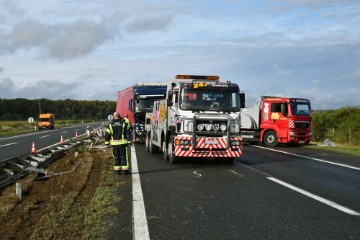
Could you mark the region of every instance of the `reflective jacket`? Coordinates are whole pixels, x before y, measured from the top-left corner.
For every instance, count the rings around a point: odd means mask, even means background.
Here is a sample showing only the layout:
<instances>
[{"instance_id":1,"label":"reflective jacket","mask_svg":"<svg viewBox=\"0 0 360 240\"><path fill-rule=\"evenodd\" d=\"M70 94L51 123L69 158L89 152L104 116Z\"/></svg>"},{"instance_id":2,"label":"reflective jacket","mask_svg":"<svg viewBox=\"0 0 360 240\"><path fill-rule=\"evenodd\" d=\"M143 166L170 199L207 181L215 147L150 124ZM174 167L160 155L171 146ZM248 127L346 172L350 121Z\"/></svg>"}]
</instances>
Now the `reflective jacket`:
<instances>
[{"instance_id":1,"label":"reflective jacket","mask_svg":"<svg viewBox=\"0 0 360 240\"><path fill-rule=\"evenodd\" d=\"M127 123L121 119L114 119L108 126L106 130L105 137L105 143L106 145L117 146L125 144L128 144L128 141L126 139L126 135Z\"/></svg>"},{"instance_id":2,"label":"reflective jacket","mask_svg":"<svg viewBox=\"0 0 360 240\"><path fill-rule=\"evenodd\" d=\"M126 130L130 130L131 126L131 124L128 118L125 117L124 120L125 123L126 121L127 125Z\"/></svg>"}]
</instances>

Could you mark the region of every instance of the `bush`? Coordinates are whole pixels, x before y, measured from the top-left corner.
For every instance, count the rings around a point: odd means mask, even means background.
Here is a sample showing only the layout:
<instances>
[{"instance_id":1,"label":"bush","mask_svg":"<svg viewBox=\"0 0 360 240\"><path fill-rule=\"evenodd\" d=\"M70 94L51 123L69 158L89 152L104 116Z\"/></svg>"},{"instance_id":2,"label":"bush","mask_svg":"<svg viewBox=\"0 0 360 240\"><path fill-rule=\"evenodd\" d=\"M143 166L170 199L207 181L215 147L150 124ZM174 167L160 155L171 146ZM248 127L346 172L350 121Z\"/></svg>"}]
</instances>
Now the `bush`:
<instances>
[{"instance_id":1,"label":"bush","mask_svg":"<svg viewBox=\"0 0 360 240\"><path fill-rule=\"evenodd\" d=\"M312 127L313 139L316 141L322 141L327 138L339 144L343 144L360 145L360 106L356 107L343 107L336 110L319 111L313 113Z\"/></svg>"}]
</instances>

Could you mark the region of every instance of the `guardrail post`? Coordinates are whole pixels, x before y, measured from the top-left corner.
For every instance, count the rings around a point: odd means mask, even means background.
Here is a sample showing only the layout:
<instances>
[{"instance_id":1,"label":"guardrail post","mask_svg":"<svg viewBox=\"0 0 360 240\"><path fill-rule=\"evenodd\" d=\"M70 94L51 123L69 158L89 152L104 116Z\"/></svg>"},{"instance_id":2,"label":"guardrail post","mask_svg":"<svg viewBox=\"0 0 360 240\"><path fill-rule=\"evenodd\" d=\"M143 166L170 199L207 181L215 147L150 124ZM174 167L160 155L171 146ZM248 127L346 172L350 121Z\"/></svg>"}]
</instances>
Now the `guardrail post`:
<instances>
[{"instance_id":1,"label":"guardrail post","mask_svg":"<svg viewBox=\"0 0 360 240\"><path fill-rule=\"evenodd\" d=\"M21 183L16 183L16 196L17 196L20 201L22 197L22 190Z\"/></svg>"}]
</instances>

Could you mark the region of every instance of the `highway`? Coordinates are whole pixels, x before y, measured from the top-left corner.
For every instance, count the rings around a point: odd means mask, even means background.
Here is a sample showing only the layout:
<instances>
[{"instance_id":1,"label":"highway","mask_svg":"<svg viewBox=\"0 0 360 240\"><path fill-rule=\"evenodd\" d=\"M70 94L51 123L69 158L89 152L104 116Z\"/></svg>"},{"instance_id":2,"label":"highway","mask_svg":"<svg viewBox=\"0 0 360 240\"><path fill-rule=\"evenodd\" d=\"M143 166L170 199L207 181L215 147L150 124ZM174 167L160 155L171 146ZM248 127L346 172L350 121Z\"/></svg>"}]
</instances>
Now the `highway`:
<instances>
[{"instance_id":1,"label":"highway","mask_svg":"<svg viewBox=\"0 0 360 240\"><path fill-rule=\"evenodd\" d=\"M282 146L272 149L259 145L244 146L242 157L236 159L232 166L206 159L198 159L188 158L178 164L171 164L163 159L161 154L146 153L144 144L135 144L132 148L131 161L136 161L136 165L132 163L132 176L121 176L130 184L121 184L117 190L123 200L119 203L121 210L111 235L126 238L133 233L136 239L154 239L158 240L179 239L360 239L360 159L357 157L301 147L292 147ZM4 138L0 138L0 161L22 155L30 154L32 142L36 143L37 150L59 143L62 134L64 140L86 133L86 124ZM91 129L100 124L92 124ZM134 196L140 192L141 198Z\"/></svg>"},{"instance_id":2,"label":"highway","mask_svg":"<svg viewBox=\"0 0 360 240\"><path fill-rule=\"evenodd\" d=\"M99 123L94 123L90 124L84 124L80 125L57 128L53 130L44 130L36 132L8 137L0 137L0 161L29 154L31 154L32 144L34 141L36 150L38 151L42 149L58 143L60 142L62 136L64 141L75 137L77 132L79 136L86 133L86 127L89 126L91 131L92 131L94 127L99 126Z\"/></svg>"},{"instance_id":3,"label":"highway","mask_svg":"<svg viewBox=\"0 0 360 240\"><path fill-rule=\"evenodd\" d=\"M138 165L150 239L338 239L360 239L360 158L299 147L279 147L272 150L257 145L244 147L244 155L232 165L227 165L210 161L187 159L182 163L173 165L163 160L161 154L152 155L146 152L144 146L139 144L135 146Z\"/></svg>"}]
</instances>

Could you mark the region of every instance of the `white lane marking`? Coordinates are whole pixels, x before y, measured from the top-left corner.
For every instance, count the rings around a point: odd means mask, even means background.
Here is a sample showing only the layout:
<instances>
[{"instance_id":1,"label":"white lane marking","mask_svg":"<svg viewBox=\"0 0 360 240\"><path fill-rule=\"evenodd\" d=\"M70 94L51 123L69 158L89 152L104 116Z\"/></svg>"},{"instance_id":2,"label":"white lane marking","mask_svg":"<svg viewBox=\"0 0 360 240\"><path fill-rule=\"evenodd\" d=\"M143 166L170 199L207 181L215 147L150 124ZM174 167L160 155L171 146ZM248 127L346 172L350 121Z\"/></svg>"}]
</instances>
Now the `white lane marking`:
<instances>
[{"instance_id":1,"label":"white lane marking","mask_svg":"<svg viewBox=\"0 0 360 240\"><path fill-rule=\"evenodd\" d=\"M4 147L12 145L17 144L17 142L13 142L13 143L6 144L4 145L0 145L0 147Z\"/></svg>"},{"instance_id":2,"label":"white lane marking","mask_svg":"<svg viewBox=\"0 0 360 240\"><path fill-rule=\"evenodd\" d=\"M339 166L356 170L360 171L360 168L358 167L353 166L346 164L337 163L321 159L317 158L310 157L302 155L296 154L291 153L274 149L264 147L260 146L254 146L253 144L253 147L256 147L268 150L277 152L282 153L289 155L305 158L312 160L326 163Z\"/></svg>"},{"instance_id":3,"label":"white lane marking","mask_svg":"<svg viewBox=\"0 0 360 240\"><path fill-rule=\"evenodd\" d=\"M131 158L132 180L133 203L133 220L134 240L150 240L146 214L145 207L143 199L143 195L141 186L140 177L138 170L137 160L136 156L135 147L131 145Z\"/></svg>"},{"instance_id":4,"label":"white lane marking","mask_svg":"<svg viewBox=\"0 0 360 240\"><path fill-rule=\"evenodd\" d=\"M241 177L245 177L241 174L236 172L237 171L231 170L227 170L230 172L234 173L235 175L239 175Z\"/></svg>"},{"instance_id":5,"label":"white lane marking","mask_svg":"<svg viewBox=\"0 0 360 240\"><path fill-rule=\"evenodd\" d=\"M45 138L51 136L49 135L45 135L40 137L38 138Z\"/></svg>"},{"instance_id":6,"label":"white lane marking","mask_svg":"<svg viewBox=\"0 0 360 240\"><path fill-rule=\"evenodd\" d=\"M68 132L69 131L62 131L64 132L60 132L64 134Z\"/></svg>"},{"instance_id":7,"label":"white lane marking","mask_svg":"<svg viewBox=\"0 0 360 240\"><path fill-rule=\"evenodd\" d=\"M287 183L275 178L271 177L268 177L266 178L281 185L291 189L302 194L307 196L311 198L321 202L329 206L339 210L345 213L355 216L360 216L360 213L357 212L351 209L344 206L342 206L334 202L321 197L311 193L299 188Z\"/></svg>"},{"instance_id":8,"label":"white lane marking","mask_svg":"<svg viewBox=\"0 0 360 240\"><path fill-rule=\"evenodd\" d=\"M199 173L198 172L198 171L193 171L193 174L195 174L195 177L200 177L203 176Z\"/></svg>"}]
</instances>

